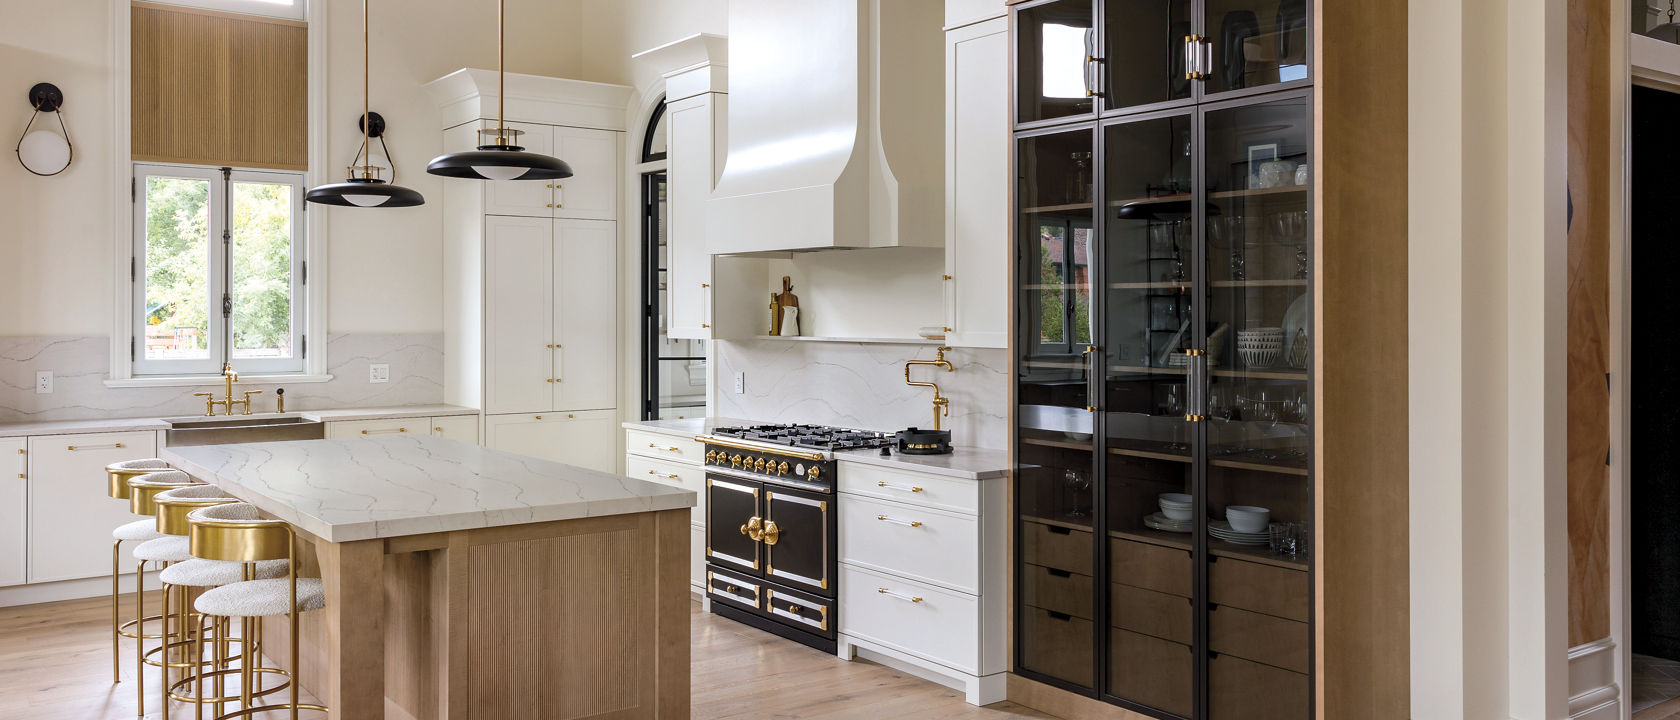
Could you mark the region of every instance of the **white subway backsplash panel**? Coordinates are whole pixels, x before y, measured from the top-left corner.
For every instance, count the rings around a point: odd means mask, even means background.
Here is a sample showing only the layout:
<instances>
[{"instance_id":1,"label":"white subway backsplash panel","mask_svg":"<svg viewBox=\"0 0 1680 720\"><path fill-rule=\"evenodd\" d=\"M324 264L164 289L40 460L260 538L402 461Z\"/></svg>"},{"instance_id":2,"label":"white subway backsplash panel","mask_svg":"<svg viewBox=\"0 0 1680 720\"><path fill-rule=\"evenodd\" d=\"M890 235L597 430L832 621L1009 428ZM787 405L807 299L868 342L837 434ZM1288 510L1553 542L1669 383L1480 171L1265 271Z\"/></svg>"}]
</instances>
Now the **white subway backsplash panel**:
<instances>
[{"instance_id":1,"label":"white subway backsplash panel","mask_svg":"<svg viewBox=\"0 0 1680 720\"><path fill-rule=\"evenodd\" d=\"M889 431L910 427L932 427L932 389L904 384L904 363L910 359L932 360L937 350L929 345L748 340L715 342L718 384L714 415L764 421L826 424ZM945 353L955 373L919 365L911 372L915 380L937 382L943 394L950 398L950 417L941 419L957 444L999 449L1007 447L1009 432L1009 358L1007 350L956 348ZM734 393L733 380L735 372L746 372L745 393Z\"/></svg>"},{"instance_id":2,"label":"white subway backsplash panel","mask_svg":"<svg viewBox=\"0 0 1680 720\"><path fill-rule=\"evenodd\" d=\"M103 385L109 371L109 339L103 336L73 337L0 337L0 422L47 421L202 414L205 402L192 393L224 390L221 384L182 387L110 388ZM387 406L441 403L443 396L443 339L441 334L357 334L331 334L325 350L331 382L250 386L264 393L253 398L256 411L273 411L275 387L285 387L288 410ZM55 375L55 388L52 394L36 394L34 382L37 370L51 370ZM367 366L372 363L390 364L391 382L369 385Z\"/></svg>"}]
</instances>

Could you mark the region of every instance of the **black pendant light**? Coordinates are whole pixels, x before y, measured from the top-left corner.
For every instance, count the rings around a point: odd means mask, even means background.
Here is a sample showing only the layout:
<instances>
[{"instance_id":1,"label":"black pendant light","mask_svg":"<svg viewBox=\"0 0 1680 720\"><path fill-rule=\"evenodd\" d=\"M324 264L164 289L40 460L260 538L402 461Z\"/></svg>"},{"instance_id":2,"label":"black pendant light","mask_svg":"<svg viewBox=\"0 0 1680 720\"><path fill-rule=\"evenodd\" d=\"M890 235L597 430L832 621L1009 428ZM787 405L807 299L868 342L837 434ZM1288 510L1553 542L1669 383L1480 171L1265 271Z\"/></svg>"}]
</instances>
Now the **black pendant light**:
<instances>
[{"instance_id":1,"label":"black pendant light","mask_svg":"<svg viewBox=\"0 0 1680 720\"><path fill-rule=\"evenodd\" d=\"M368 76L369 57L368 0L363 0L364 80L364 113L358 122L364 134L364 141L353 164L347 167L349 177L343 182L317 186L306 193L305 199L310 202L346 207L410 207L424 204L424 198L419 192L395 184L395 166L392 160L392 178L390 182L378 177L384 168L372 164L371 151L371 138L379 137L384 144L383 136L385 128L384 118L368 110L369 83Z\"/></svg>"},{"instance_id":2,"label":"black pendant light","mask_svg":"<svg viewBox=\"0 0 1680 720\"><path fill-rule=\"evenodd\" d=\"M567 163L555 157L525 151L517 142L517 137L522 131L506 128L504 121L505 79L504 21L505 0L498 0L498 115L496 128L479 130L485 140L494 139L487 143L479 145L476 150L444 154L432 160L427 169L427 173L454 178L502 180L552 180L573 177L573 171Z\"/></svg>"}]
</instances>

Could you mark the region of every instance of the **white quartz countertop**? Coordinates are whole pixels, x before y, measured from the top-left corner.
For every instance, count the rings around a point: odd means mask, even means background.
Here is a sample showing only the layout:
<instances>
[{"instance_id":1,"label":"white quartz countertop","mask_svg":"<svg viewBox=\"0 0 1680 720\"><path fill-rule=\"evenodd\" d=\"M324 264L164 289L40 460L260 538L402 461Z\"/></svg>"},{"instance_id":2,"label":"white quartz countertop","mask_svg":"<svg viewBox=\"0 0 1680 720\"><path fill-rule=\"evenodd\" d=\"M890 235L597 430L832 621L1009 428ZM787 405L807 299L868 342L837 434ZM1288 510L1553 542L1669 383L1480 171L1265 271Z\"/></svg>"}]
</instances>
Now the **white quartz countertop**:
<instances>
[{"instance_id":1,"label":"white quartz countertop","mask_svg":"<svg viewBox=\"0 0 1680 720\"><path fill-rule=\"evenodd\" d=\"M0 437L40 436L89 433L168 430L167 420L193 416L170 416L14 423L0 424ZM285 414L323 422L453 416L478 414L478 410L454 405L426 405L294 411ZM275 413L254 413L248 417L257 418L279 415Z\"/></svg>"},{"instance_id":2,"label":"white quartz countertop","mask_svg":"<svg viewBox=\"0 0 1680 720\"><path fill-rule=\"evenodd\" d=\"M959 446L955 446L951 455L906 455L895 452L888 456L880 456L878 450L861 450L834 452L836 461L879 466L913 472L921 472L974 480L981 480L1007 475L1010 469L1009 453L1004 450ZM705 417L646 421L629 421L621 424L625 428L689 438L709 433L716 428L758 424L764 422L727 418Z\"/></svg>"},{"instance_id":3,"label":"white quartz countertop","mask_svg":"<svg viewBox=\"0 0 1680 720\"><path fill-rule=\"evenodd\" d=\"M162 449L162 458L191 475L329 542L344 542L409 535L686 508L696 505L695 491L547 461L440 438L413 436L174 447Z\"/></svg>"}]
</instances>

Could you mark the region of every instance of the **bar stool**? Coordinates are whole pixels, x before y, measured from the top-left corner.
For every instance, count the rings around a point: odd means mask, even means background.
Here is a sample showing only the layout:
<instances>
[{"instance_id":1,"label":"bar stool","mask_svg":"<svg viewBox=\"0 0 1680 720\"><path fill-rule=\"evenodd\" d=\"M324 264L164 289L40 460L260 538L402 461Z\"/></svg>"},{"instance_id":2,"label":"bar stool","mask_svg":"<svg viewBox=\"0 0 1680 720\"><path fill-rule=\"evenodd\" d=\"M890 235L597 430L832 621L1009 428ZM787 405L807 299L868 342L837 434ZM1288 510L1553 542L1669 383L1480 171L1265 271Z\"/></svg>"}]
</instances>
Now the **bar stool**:
<instances>
[{"instance_id":1,"label":"bar stool","mask_svg":"<svg viewBox=\"0 0 1680 720\"><path fill-rule=\"evenodd\" d=\"M191 558L186 551L186 538L168 536L156 532L156 519L146 521L158 536L137 545L133 552L136 562L136 618L146 618L144 604L144 574L147 563L151 563L160 570L165 563L182 561ZM131 512L137 515L155 516L157 512L155 497L165 491L200 484L183 471L163 469L129 478ZM137 709L140 717L144 717L144 683L145 665L152 664L146 659L145 638L138 638L136 642L136 657ZM165 612L159 615L160 626L157 636L166 646L169 627L166 603Z\"/></svg>"},{"instance_id":2,"label":"bar stool","mask_svg":"<svg viewBox=\"0 0 1680 720\"><path fill-rule=\"evenodd\" d=\"M164 661L163 718L169 718L169 700L194 703L200 718L205 704L216 703L219 712L224 702L235 699L224 695L223 677L233 671L227 669L229 638L225 632L225 623L214 622L212 642L215 649L209 662L204 662L205 618L189 611L191 591L216 587L252 578L279 578L285 576L288 562L281 560L261 561L253 567L243 563L193 558L172 563L159 574L165 593L164 615L170 614L170 596L174 593L177 618L177 639L164 641L163 648L178 648L191 655L174 662ZM160 534L185 539L189 532L188 513L199 508L239 502L220 488L206 484L196 484L165 491L156 495L153 500L157 510L155 525ZM215 697L205 698L202 692L202 679L208 675L216 680ZM167 668L181 669L182 677L171 684ZM259 685L256 698L277 691L283 686L263 690ZM253 650L260 652L260 647L250 638L240 637L237 643L253 642ZM184 693L189 685L195 689L191 696ZM214 670L206 670L206 665L215 666Z\"/></svg>"},{"instance_id":3,"label":"bar stool","mask_svg":"<svg viewBox=\"0 0 1680 720\"><path fill-rule=\"evenodd\" d=\"M296 536L291 526L283 521L262 518L256 506L244 503L231 503L196 509L188 514L190 555L197 558L245 563L284 559L287 563L285 578L247 580L210 589L201 594L193 605L201 615L222 618L241 618L243 637L252 635L256 621L265 616L286 615L289 620L289 664L294 673L286 673L291 700L286 704L253 706L251 692L255 653L249 644L242 645L242 709L217 716L216 720L249 716L254 713L285 709L296 720L299 710L328 711L324 705L298 703L299 635L299 613L325 607L324 586L319 578L297 578Z\"/></svg>"},{"instance_id":4,"label":"bar stool","mask_svg":"<svg viewBox=\"0 0 1680 720\"><path fill-rule=\"evenodd\" d=\"M144 542L161 536L155 529L155 523L150 520L137 520L117 527L112 532L113 537L111 606L112 620L113 683L120 682L120 637L136 638L136 642L161 636L144 633L144 623L157 618L139 618L124 624L120 618L119 599L121 567L120 548L123 542ZM129 478L169 468L167 462L156 457L115 463L105 467L108 474L108 494L112 499L130 500ZM136 626L133 631L127 629Z\"/></svg>"}]
</instances>

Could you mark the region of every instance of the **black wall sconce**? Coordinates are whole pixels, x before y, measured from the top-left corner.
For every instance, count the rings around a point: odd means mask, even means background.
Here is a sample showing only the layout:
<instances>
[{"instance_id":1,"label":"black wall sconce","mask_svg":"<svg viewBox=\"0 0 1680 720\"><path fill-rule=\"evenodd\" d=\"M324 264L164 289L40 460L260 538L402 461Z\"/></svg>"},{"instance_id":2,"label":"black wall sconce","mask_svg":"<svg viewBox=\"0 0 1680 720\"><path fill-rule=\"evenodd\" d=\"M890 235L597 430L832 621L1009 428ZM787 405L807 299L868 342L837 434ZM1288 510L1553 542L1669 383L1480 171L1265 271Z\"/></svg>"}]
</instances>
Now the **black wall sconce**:
<instances>
[{"instance_id":1,"label":"black wall sconce","mask_svg":"<svg viewBox=\"0 0 1680 720\"><path fill-rule=\"evenodd\" d=\"M60 173L70 165L73 158L73 150L61 110L64 100L63 94L58 87L50 83L38 83L29 90L29 101L34 111L15 150L22 165L33 174L40 176L52 176ZM34 123L42 111L56 114L60 127L60 133L56 134L45 128L32 130Z\"/></svg>"}]
</instances>

